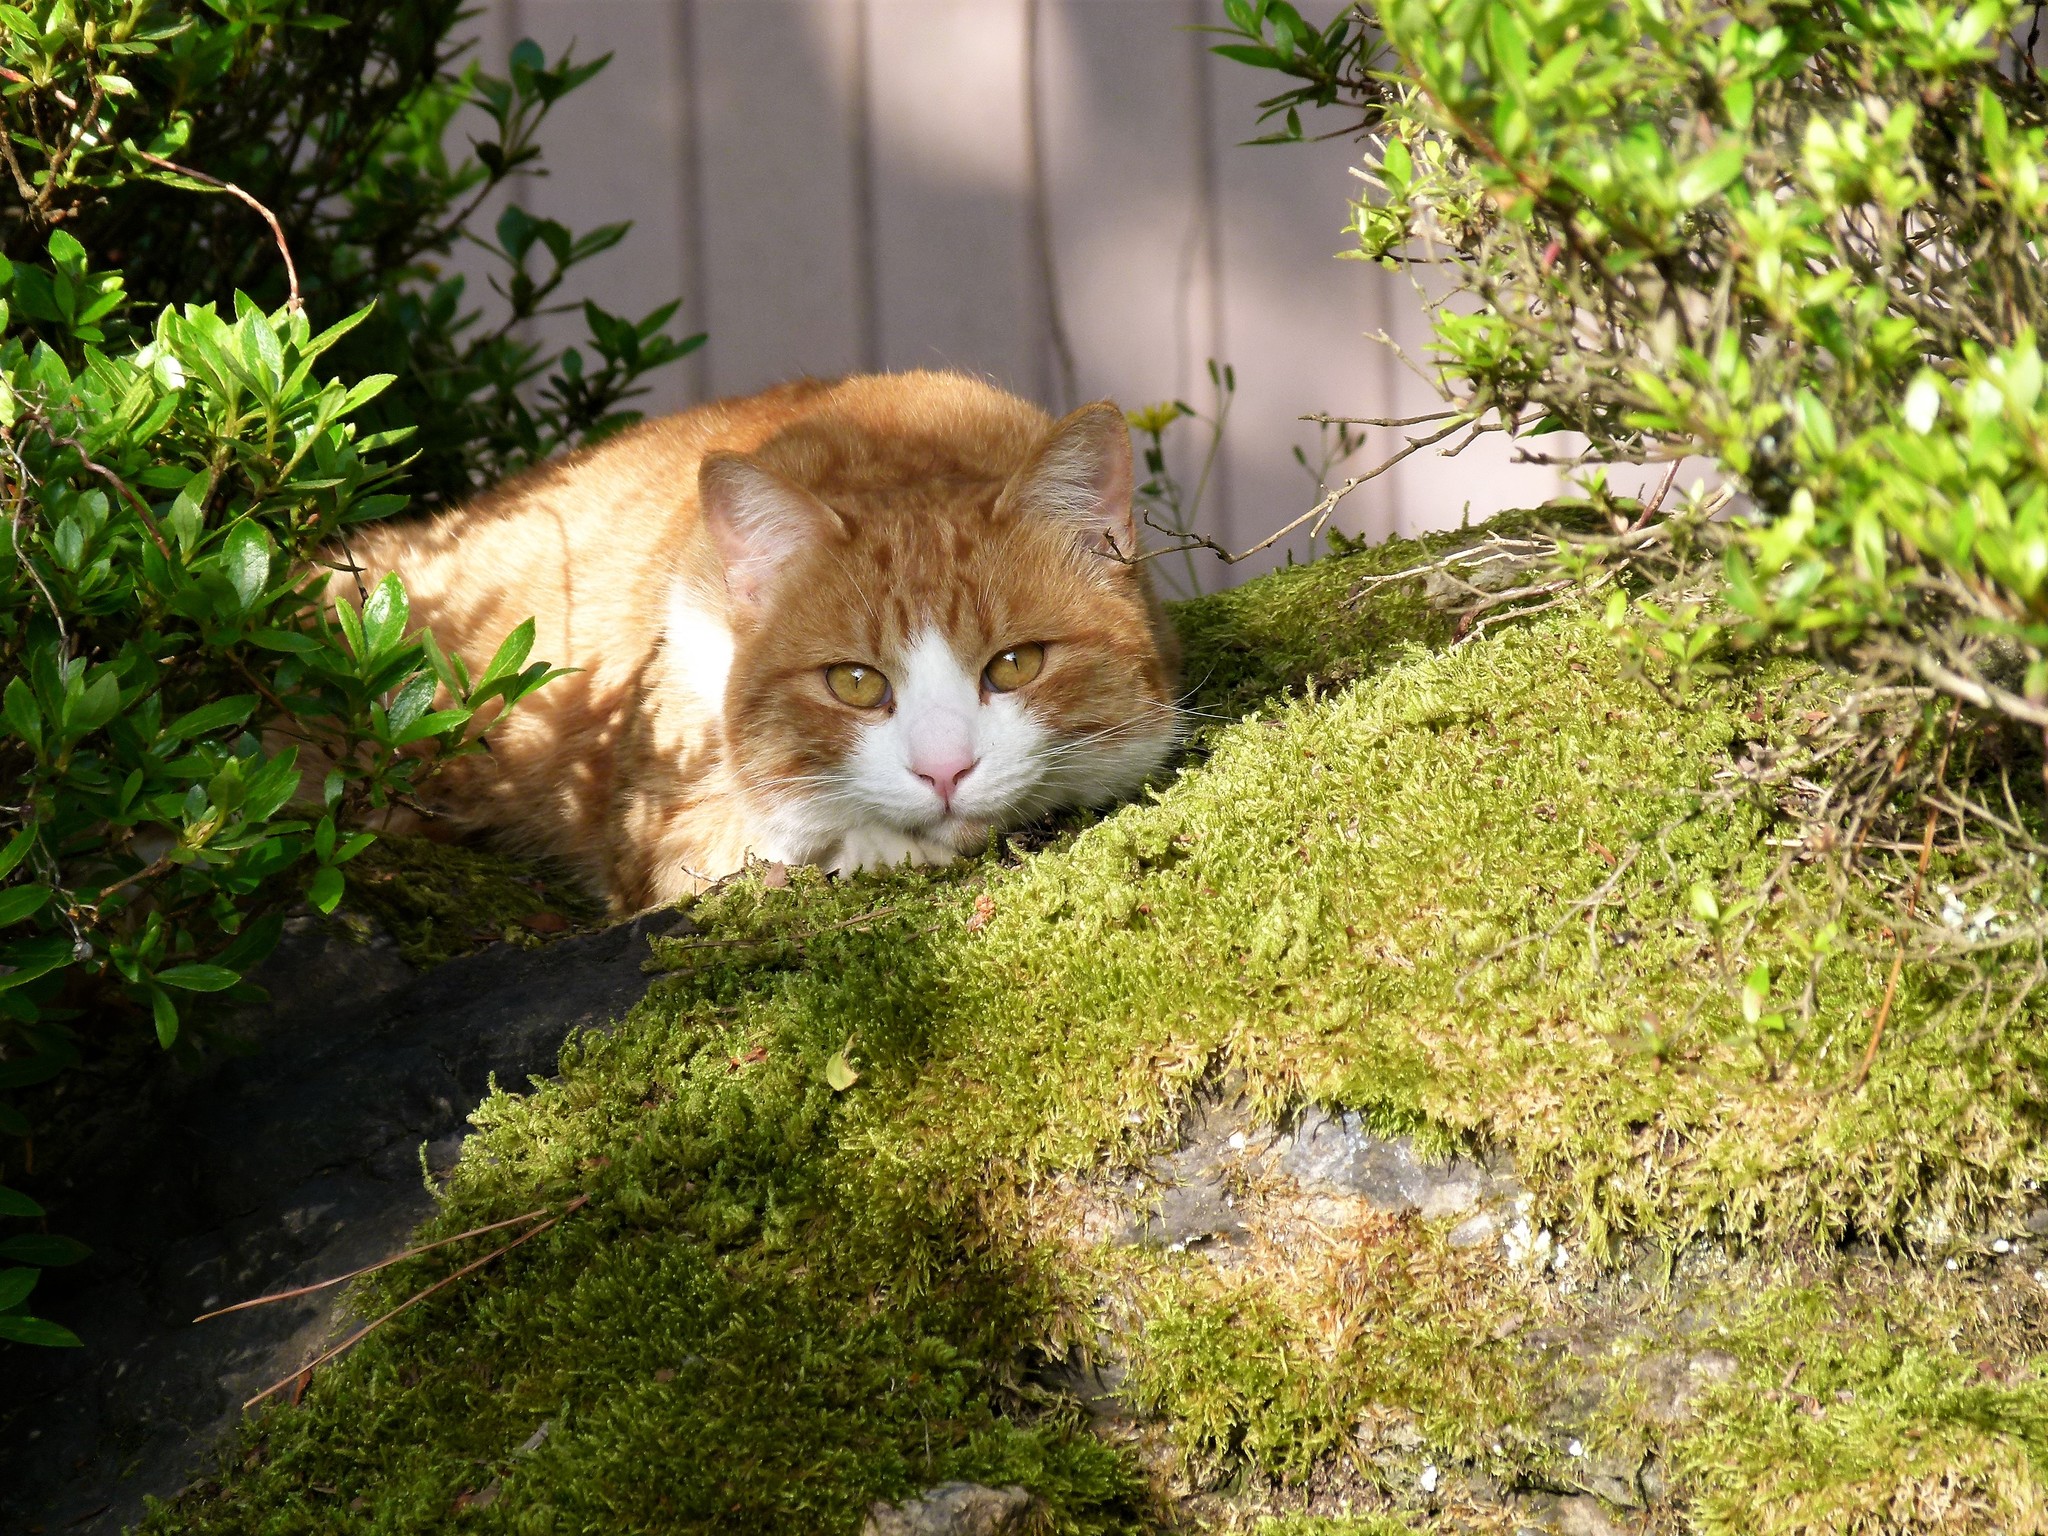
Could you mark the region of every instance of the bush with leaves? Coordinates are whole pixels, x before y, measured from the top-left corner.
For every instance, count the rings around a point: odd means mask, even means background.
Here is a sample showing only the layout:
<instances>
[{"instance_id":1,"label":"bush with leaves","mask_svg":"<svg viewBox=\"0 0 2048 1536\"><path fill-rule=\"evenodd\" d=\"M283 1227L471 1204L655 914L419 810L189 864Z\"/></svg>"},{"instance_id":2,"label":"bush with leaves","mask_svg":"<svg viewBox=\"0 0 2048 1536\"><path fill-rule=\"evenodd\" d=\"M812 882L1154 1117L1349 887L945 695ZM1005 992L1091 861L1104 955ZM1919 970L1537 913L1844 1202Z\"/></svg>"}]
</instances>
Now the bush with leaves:
<instances>
[{"instance_id":1,"label":"bush with leaves","mask_svg":"<svg viewBox=\"0 0 2048 1536\"><path fill-rule=\"evenodd\" d=\"M62 226L122 276L140 306L212 300L226 308L240 290L272 309L297 290L316 313L337 316L377 306L329 359L339 376L391 373L392 385L363 411L365 430L411 429L404 489L432 506L637 418L627 407L646 375L702 345L703 335L667 336L675 302L636 320L560 301L566 276L625 237L626 222L576 232L509 202L488 235L476 229L478 213L522 179L545 174L536 137L552 107L603 70L609 59L549 61L531 40L516 45L501 76L464 61L460 0L185 0L40 0L36 5L0 4L0 105L11 133L0 168L21 201L0 206L0 254L39 259L49 229ZM526 337L535 317L579 308L589 333L582 344L551 351ZM489 320L446 261L463 247L492 264ZM277 259L277 239L291 252L295 274ZM469 152L451 157L449 139L467 138ZM39 318L17 302L17 322Z\"/></svg>"},{"instance_id":2,"label":"bush with leaves","mask_svg":"<svg viewBox=\"0 0 2048 1536\"><path fill-rule=\"evenodd\" d=\"M1932 0L1379 0L1312 24L1284 0L1226 0L1225 54L1289 79L1263 107L1279 141L1303 136L1303 108L1346 106L1365 142L1354 256L1414 271L1429 300L1441 412L1382 425L1420 429L1395 458L1429 443L1504 430L1524 458L1577 472L1576 508L1609 521L1610 535L1489 543L1485 558L1517 564L1528 580L1486 592L1447 568L1441 577L1470 594L1465 621L1488 624L1602 588L1609 626L1653 685L1679 687L1746 654L1802 652L1830 666L1837 703L1802 739L1760 744L1736 766L1747 792L1793 822L1779 876L1743 898L1749 911L1778 894L1791 861L1826 861L1833 894L1813 931L1838 937L1855 906L1890 950L1893 982L1907 958L1942 971L1949 992L1991 1012L2040 1007L2048 944L2039 862L2048 855L2048 397L2041 344L2048 313L2048 87L2039 70L2042 5ZM1865 849L1917 852L1917 868L1896 878L1851 879ZM1664 506L1683 459L1714 462L1727 482ZM1610 466L1666 464L1659 491L1614 495ZM1868 1071L1886 1026L1888 994L1853 1081ZM1937 843L1944 862L1936 890L1925 890Z\"/></svg>"},{"instance_id":3,"label":"bush with leaves","mask_svg":"<svg viewBox=\"0 0 2048 1536\"><path fill-rule=\"evenodd\" d=\"M1301 135L1300 108L1342 102L1361 112L1369 193L1353 209L1359 257L1432 268L1478 303L1434 306L1434 356L1450 426L1515 432L1526 456L1573 467L1706 457L1718 462L1755 504L1704 542L1725 564L1717 603L1644 604L1615 618L1683 664L1702 665L1723 642L1795 641L1867 673L2048 732L2048 411L2039 338L2048 308L2042 241L2048 215L2048 90L2037 67L2040 5L1859 0L1794 5L1692 0L1404 0L1355 5L1318 27L1282 0L1226 0L1230 55L1295 80L1265 106L1285 137ZM1568 430L1587 447L1546 456L1529 438Z\"/></svg>"},{"instance_id":4,"label":"bush with leaves","mask_svg":"<svg viewBox=\"0 0 2048 1536\"><path fill-rule=\"evenodd\" d=\"M141 1025L169 1048L203 995L254 996L242 976L273 945L292 903L331 912L344 891L343 867L367 845L364 814L408 798L424 774L480 745L482 725L549 680L524 624L490 658L449 656L411 625L401 584L333 592L318 557L354 523L451 498L496 475L635 419L624 405L644 374L695 345L660 334L673 305L635 324L586 305L597 364L517 339L576 264L619 240L623 225L581 236L512 208L487 246L506 262L500 321L486 328L439 266L491 191L535 169L534 130L550 105L602 66L547 62L522 43L504 79L456 68L454 4L356 3L331 14L274 0L157 8L141 0L48 0L0 7L1 170L21 196L0 217L0 498L8 534L0 588L0 1134L31 1129L15 1094L60 1074L108 1030ZM76 1342L27 1307L40 1267L81 1256L65 1238L0 1226L0 1342ZM458 109L473 104L498 132L455 165L442 147ZM0 1187L0 1222L42 1217L27 1195Z\"/></svg>"}]
</instances>

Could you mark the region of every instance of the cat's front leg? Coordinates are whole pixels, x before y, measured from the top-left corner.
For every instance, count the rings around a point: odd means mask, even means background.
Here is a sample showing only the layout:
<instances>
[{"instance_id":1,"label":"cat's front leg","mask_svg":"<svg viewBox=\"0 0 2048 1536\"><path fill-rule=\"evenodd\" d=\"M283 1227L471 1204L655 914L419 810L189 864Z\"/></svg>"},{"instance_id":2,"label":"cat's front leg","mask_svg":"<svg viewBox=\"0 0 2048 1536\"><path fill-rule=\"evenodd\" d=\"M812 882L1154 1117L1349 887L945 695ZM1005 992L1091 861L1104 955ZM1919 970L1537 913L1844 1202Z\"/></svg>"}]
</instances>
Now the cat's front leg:
<instances>
[{"instance_id":1,"label":"cat's front leg","mask_svg":"<svg viewBox=\"0 0 2048 1536\"><path fill-rule=\"evenodd\" d=\"M920 838L885 825L851 830L818 862L832 874L849 874L859 870L911 865L917 867L942 865L953 861L958 856L955 850L947 844Z\"/></svg>"}]
</instances>

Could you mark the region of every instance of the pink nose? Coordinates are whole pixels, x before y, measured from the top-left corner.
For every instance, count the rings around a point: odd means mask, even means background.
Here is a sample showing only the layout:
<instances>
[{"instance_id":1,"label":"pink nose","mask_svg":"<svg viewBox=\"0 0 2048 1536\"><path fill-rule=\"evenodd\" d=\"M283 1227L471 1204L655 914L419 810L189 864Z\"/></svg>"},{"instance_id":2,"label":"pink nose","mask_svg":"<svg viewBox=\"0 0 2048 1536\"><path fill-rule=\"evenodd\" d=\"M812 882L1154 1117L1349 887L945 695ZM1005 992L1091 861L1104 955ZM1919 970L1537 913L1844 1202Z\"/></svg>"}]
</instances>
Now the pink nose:
<instances>
[{"instance_id":1,"label":"pink nose","mask_svg":"<svg viewBox=\"0 0 2048 1536\"><path fill-rule=\"evenodd\" d=\"M913 772L939 794L943 804L949 806L961 780L977 766L977 761L949 758L930 762L913 762Z\"/></svg>"}]
</instances>

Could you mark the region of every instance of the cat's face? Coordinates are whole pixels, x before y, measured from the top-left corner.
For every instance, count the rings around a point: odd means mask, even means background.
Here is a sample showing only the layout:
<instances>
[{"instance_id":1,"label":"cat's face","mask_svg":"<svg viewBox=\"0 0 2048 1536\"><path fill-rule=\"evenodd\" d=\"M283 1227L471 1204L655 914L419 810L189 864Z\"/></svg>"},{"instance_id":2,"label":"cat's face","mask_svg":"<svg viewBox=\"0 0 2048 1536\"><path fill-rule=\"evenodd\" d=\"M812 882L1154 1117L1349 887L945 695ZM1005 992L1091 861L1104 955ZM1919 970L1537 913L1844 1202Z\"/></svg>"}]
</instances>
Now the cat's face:
<instances>
[{"instance_id":1,"label":"cat's face","mask_svg":"<svg viewBox=\"0 0 2048 1536\"><path fill-rule=\"evenodd\" d=\"M938 475L919 484L808 491L748 459L719 455L705 463L704 515L725 560L734 651L724 697L728 756L779 857L853 864L942 857L1058 807L1102 802L1130 792L1163 761L1174 740L1173 661L1142 567L1110 558L1104 546L1133 551L1128 434L1113 407L1091 408L1063 421L1006 483Z\"/></svg>"}]
</instances>

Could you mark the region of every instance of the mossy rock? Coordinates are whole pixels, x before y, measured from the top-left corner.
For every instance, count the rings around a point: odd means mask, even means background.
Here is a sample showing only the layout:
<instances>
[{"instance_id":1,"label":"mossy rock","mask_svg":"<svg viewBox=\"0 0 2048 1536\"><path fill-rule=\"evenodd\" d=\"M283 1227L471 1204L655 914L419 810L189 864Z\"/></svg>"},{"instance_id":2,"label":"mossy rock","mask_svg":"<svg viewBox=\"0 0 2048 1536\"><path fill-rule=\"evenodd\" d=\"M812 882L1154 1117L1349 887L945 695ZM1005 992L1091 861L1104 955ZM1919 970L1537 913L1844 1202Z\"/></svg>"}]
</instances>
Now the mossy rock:
<instances>
[{"instance_id":1,"label":"mossy rock","mask_svg":"<svg viewBox=\"0 0 2048 1536\"><path fill-rule=\"evenodd\" d=\"M1442 540L1335 556L1181 608L1202 749L1145 803L940 873L735 883L691 908L702 934L655 944L665 978L617 1028L572 1039L556 1079L486 1101L434 1233L587 1198L568 1218L374 1334L294 1407L268 1411L222 1479L152 1516L153 1532L385 1530L856 1532L866 1507L955 1479L1030 1487L1051 1530L1144 1530L1187 1517L1294 1534L1511 1526L1521 1497L1653 1501L1658 1529L1779 1532L2040 1529L2048 1498L2043 1312L2026 1239L1995 1253L1974 1234L2015 1233L2041 1178L2041 1002L2020 988L1979 1009L1950 976L1907 972L1868 1083L1850 1085L1889 971L1880 897L1911 872L1885 856L1862 866L1869 902L1837 903L1823 864L1791 867L1777 900L1734 920L1736 896L1784 863L1780 812L1731 773L1731 747L1793 733L1828 680L1805 663L1767 662L1674 699L1631 678L1594 617L1570 608L1464 645L1411 582L1359 588L1442 547ZM1528 1192L1517 1243L1457 1247L1447 1218L1353 1210L1320 1247L1284 1200L1244 1187L1252 1244L1241 1259L1132 1244L1106 1219L1128 1174L1177 1141L1192 1103L1227 1082L1254 1121L1283 1125L1307 1101L1357 1111L1372 1130L1513 1164ZM1074 1347L1120 1353L1137 1431L1100 1435L1035 1365ZM380 1274L357 1299L374 1316L485 1247ZM1676 1411L1656 1382L1719 1361ZM1785 977L1812 975L1811 1009L1792 1007Z\"/></svg>"},{"instance_id":2,"label":"mossy rock","mask_svg":"<svg viewBox=\"0 0 2048 1536\"><path fill-rule=\"evenodd\" d=\"M347 886L339 916L344 925L372 924L391 934L404 958L423 969L495 941L537 945L550 936L597 927L605 917L603 904L580 889L564 870L479 847L415 837L383 837L346 866Z\"/></svg>"}]
</instances>

